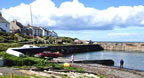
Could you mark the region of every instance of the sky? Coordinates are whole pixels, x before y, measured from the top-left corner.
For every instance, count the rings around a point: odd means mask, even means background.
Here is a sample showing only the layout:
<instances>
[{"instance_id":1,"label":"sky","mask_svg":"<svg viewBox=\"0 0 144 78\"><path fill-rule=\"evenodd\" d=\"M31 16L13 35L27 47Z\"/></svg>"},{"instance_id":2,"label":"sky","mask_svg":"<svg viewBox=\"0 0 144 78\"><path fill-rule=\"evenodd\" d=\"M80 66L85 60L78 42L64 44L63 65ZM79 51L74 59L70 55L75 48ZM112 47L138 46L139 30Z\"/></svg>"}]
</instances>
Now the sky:
<instances>
[{"instance_id":1,"label":"sky","mask_svg":"<svg viewBox=\"0 0 144 78\"><path fill-rule=\"evenodd\" d=\"M57 32L59 36L65 36L74 38L78 38L82 40L104 41L113 41L120 42L118 41L125 42L144 42L144 35L143 37L144 31L144 0L2 0L0 3L0 11L5 19L6 19L10 22L15 19L20 22L24 25L31 24L30 7L30 5L32 10L33 24L36 26L42 26L50 30L53 30Z\"/></svg>"}]
</instances>

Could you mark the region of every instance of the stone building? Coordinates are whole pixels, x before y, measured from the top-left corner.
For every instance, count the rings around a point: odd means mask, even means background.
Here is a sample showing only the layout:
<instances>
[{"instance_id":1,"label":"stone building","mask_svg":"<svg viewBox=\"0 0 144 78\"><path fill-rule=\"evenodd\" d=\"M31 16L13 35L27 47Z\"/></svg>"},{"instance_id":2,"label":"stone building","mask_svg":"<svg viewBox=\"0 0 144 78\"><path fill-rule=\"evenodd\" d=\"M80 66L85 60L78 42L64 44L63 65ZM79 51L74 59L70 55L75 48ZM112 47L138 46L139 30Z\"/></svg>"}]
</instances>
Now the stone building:
<instances>
[{"instance_id":1,"label":"stone building","mask_svg":"<svg viewBox=\"0 0 144 78\"><path fill-rule=\"evenodd\" d=\"M19 34L34 36L32 35L37 36L43 37L46 36L50 36L57 37L57 33L53 31L50 31L43 27L31 26L28 24L27 26L23 26L21 23L16 20L15 20L11 22L10 25L10 32L13 33L21 33Z\"/></svg>"},{"instance_id":2,"label":"stone building","mask_svg":"<svg viewBox=\"0 0 144 78\"><path fill-rule=\"evenodd\" d=\"M16 20L14 20L10 22L10 32L13 33L19 33L25 35L29 34L27 32L27 27L23 26L21 23Z\"/></svg>"}]
</instances>

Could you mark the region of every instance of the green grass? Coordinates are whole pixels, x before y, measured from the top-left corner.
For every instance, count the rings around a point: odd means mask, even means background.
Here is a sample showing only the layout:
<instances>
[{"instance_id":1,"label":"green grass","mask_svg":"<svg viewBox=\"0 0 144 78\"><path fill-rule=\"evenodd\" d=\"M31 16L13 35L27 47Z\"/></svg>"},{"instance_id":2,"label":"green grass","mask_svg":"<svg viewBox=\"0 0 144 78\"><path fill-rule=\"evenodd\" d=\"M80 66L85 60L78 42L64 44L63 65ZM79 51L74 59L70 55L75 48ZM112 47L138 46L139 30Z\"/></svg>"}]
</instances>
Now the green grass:
<instances>
[{"instance_id":1,"label":"green grass","mask_svg":"<svg viewBox=\"0 0 144 78\"><path fill-rule=\"evenodd\" d=\"M50 77L39 76L33 75L30 77L37 78L48 78Z\"/></svg>"},{"instance_id":2,"label":"green grass","mask_svg":"<svg viewBox=\"0 0 144 78\"><path fill-rule=\"evenodd\" d=\"M41 76L32 75L30 76L26 75L28 76L22 75L18 75L14 74L13 73L12 78L57 78L53 76L49 77ZM0 74L0 78L10 78L12 76L9 74L7 75L1 76ZM77 78L95 78L91 76L89 76L91 77L84 75L86 76L80 76ZM62 74L61 78L70 78L70 77L63 75ZM98 75L99 78L106 78L108 77Z\"/></svg>"},{"instance_id":3,"label":"green grass","mask_svg":"<svg viewBox=\"0 0 144 78\"><path fill-rule=\"evenodd\" d=\"M60 77L62 78L71 78L69 77L64 75L62 76Z\"/></svg>"},{"instance_id":4,"label":"green grass","mask_svg":"<svg viewBox=\"0 0 144 78\"><path fill-rule=\"evenodd\" d=\"M22 45L23 44L13 43L0 43L0 51L5 51L9 48L16 47L21 47Z\"/></svg>"},{"instance_id":5,"label":"green grass","mask_svg":"<svg viewBox=\"0 0 144 78\"><path fill-rule=\"evenodd\" d=\"M29 56L23 57L18 57L7 54L5 52L1 52L0 55L0 57L3 57L4 61L5 65L4 63L5 66L18 68L25 69L29 69L33 67L40 68L56 67L59 68L64 69L70 71L84 72L84 69L80 68L72 67L65 67L62 65L54 63L49 62L49 60L41 58L33 57L27 57ZM14 77L12 78L29 78L31 77L25 76L14 75ZM0 76L0 78L9 78L9 75L5 75L7 76ZM98 73L98 77L103 78L108 78L104 76L103 76L99 74ZM35 78L46 78L48 77L44 77L32 76ZM60 77L63 78L68 78L70 77L64 76ZM87 77L90 78L94 78L92 77ZM51 77L49 78L53 78L55 77ZM79 78L81 78L80 76Z\"/></svg>"},{"instance_id":6,"label":"green grass","mask_svg":"<svg viewBox=\"0 0 144 78\"><path fill-rule=\"evenodd\" d=\"M44 47L51 46L60 46L71 45L69 44L36 44L36 46L46 46Z\"/></svg>"},{"instance_id":7,"label":"green grass","mask_svg":"<svg viewBox=\"0 0 144 78\"><path fill-rule=\"evenodd\" d=\"M96 75L100 78L108 78L108 77L98 74Z\"/></svg>"},{"instance_id":8,"label":"green grass","mask_svg":"<svg viewBox=\"0 0 144 78\"><path fill-rule=\"evenodd\" d=\"M12 77L13 78L31 78L29 76L17 75L13 74ZM12 76L8 75L4 75L6 76L0 76L0 78L10 78Z\"/></svg>"},{"instance_id":9,"label":"green grass","mask_svg":"<svg viewBox=\"0 0 144 78\"><path fill-rule=\"evenodd\" d=\"M64 69L71 71L84 72L84 69L80 68L72 67L64 67Z\"/></svg>"},{"instance_id":10,"label":"green grass","mask_svg":"<svg viewBox=\"0 0 144 78\"><path fill-rule=\"evenodd\" d=\"M12 78L55 78L51 76L51 77L38 76L34 75L28 76L22 75L18 75L14 74L13 73ZM2 76L0 74L0 78L11 78L10 74Z\"/></svg>"},{"instance_id":11,"label":"green grass","mask_svg":"<svg viewBox=\"0 0 144 78\"><path fill-rule=\"evenodd\" d=\"M71 67L65 67L62 65L55 63L51 63L49 60L41 58L33 57L27 57L29 56L23 57L18 57L11 55L4 53L6 52L1 52L0 55L0 57L3 57L4 62L4 66L12 67L25 68L29 68L33 67L42 68L55 67L68 70L71 71L78 71L80 72L85 71L81 68Z\"/></svg>"},{"instance_id":12,"label":"green grass","mask_svg":"<svg viewBox=\"0 0 144 78\"><path fill-rule=\"evenodd\" d=\"M50 62L49 64L48 60L34 57L27 57L29 56L23 57L18 57L11 55L4 53L6 52L1 52L0 55L0 57L3 57L5 67L6 66L10 66L8 67L15 66L42 66L42 67L46 66L50 66Z\"/></svg>"}]
</instances>

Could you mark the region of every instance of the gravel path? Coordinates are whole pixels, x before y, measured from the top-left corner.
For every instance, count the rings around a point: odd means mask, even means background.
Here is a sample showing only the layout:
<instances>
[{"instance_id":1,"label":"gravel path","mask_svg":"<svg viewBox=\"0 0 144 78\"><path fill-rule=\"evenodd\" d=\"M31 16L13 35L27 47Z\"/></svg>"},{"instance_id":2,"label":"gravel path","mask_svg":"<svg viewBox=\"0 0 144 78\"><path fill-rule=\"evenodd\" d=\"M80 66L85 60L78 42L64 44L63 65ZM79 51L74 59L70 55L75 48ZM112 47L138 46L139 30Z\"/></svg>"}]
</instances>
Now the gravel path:
<instances>
[{"instance_id":1,"label":"gravel path","mask_svg":"<svg viewBox=\"0 0 144 78\"><path fill-rule=\"evenodd\" d=\"M6 75L12 73L18 75L27 75L25 74L24 74L18 71L20 70L16 68L3 67L0 67L0 75Z\"/></svg>"}]
</instances>

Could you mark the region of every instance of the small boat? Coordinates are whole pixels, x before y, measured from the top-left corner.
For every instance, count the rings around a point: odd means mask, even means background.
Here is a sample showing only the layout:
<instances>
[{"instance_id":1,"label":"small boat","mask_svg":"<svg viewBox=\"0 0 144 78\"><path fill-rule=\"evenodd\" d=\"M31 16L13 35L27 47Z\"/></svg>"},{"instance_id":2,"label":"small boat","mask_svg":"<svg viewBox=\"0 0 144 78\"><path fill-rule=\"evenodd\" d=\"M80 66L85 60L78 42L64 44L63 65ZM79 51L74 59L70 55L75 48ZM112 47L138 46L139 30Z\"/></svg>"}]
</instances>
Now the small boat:
<instances>
[{"instance_id":1,"label":"small boat","mask_svg":"<svg viewBox=\"0 0 144 78\"><path fill-rule=\"evenodd\" d=\"M17 48L8 48L6 52L6 53L16 56L21 57L26 56L21 52L17 51L16 49L22 49L35 48L39 48L39 47L32 45L24 45L24 46Z\"/></svg>"},{"instance_id":2,"label":"small boat","mask_svg":"<svg viewBox=\"0 0 144 78\"><path fill-rule=\"evenodd\" d=\"M43 57L50 57L54 58L61 57L63 55L57 51L57 52L43 51L45 52L37 53L36 56Z\"/></svg>"}]
</instances>

